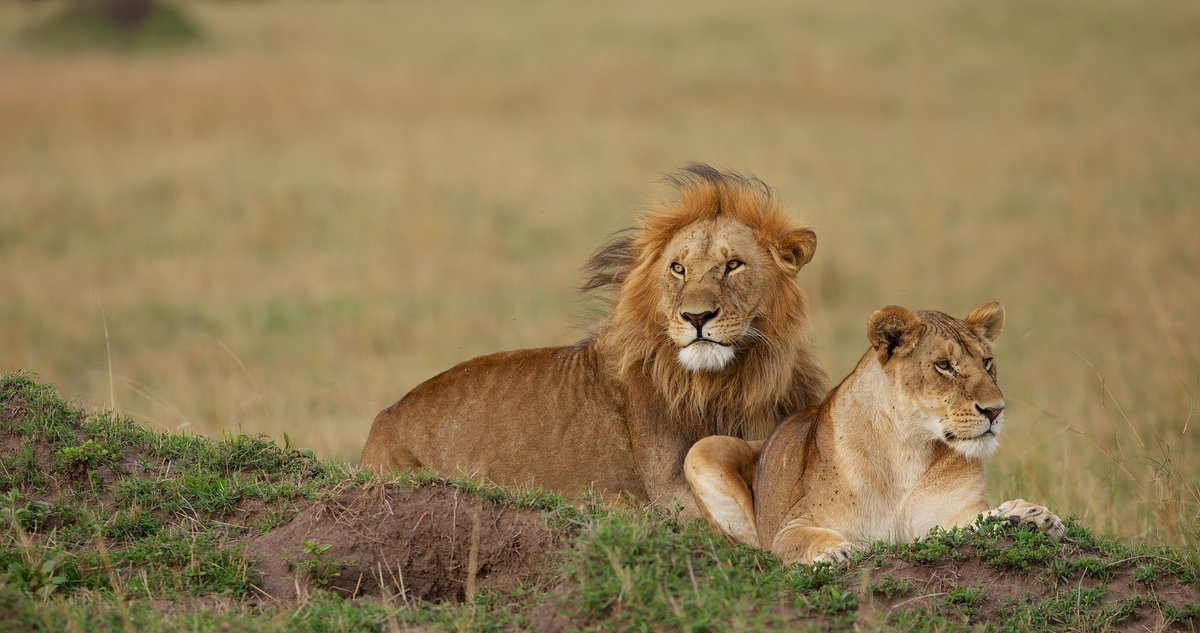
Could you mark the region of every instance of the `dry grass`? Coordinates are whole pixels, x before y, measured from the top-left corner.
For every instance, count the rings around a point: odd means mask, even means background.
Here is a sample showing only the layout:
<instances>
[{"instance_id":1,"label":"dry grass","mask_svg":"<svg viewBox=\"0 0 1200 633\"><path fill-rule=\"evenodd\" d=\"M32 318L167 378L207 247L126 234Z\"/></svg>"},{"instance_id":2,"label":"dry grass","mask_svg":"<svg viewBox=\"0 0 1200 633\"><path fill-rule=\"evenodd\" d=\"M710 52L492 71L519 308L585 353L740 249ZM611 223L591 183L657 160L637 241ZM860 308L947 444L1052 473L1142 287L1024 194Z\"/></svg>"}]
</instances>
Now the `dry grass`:
<instances>
[{"instance_id":1,"label":"dry grass","mask_svg":"<svg viewBox=\"0 0 1200 633\"><path fill-rule=\"evenodd\" d=\"M814 297L820 353L833 376L846 373L865 347L864 320L873 309L891 303L961 314L991 298L1004 301L1010 318L998 352L1010 414L1006 440L992 467L993 496L1036 498L1118 536L1194 544L1200 524L1200 420L1192 420L1200 378L1200 176L1200 5L1182 0L964 4L938 1L818 3L759 0L752 6L705 2L685 10L663 3L417 2L400 3L208 3L188 5L213 36L203 49L156 56L40 56L10 47L0 63L0 369L33 368L57 387L171 430L263 432L354 461L373 415L421 380L462 359L498 349L572 342L589 314L573 293L585 257L662 191L657 176L694 159L753 173L775 186L794 215L819 227L818 257L800 276ZM0 4L0 37L6 39L53 7Z\"/></svg>"}]
</instances>

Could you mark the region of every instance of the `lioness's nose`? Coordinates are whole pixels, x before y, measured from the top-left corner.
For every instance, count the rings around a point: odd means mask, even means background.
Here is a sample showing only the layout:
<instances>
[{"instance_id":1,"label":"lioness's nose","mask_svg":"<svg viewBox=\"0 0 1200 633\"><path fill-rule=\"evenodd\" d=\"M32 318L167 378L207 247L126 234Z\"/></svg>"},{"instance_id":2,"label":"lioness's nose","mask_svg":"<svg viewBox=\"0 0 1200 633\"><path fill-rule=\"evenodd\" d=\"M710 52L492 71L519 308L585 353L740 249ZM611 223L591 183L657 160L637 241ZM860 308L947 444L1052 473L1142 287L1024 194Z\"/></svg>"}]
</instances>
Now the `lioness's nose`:
<instances>
[{"instance_id":1,"label":"lioness's nose","mask_svg":"<svg viewBox=\"0 0 1200 633\"><path fill-rule=\"evenodd\" d=\"M685 320L693 324L699 330L704 324L710 321L717 316L719 309L718 310L708 311L700 313L696 313L682 312L680 316Z\"/></svg>"},{"instance_id":2,"label":"lioness's nose","mask_svg":"<svg viewBox=\"0 0 1200 633\"><path fill-rule=\"evenodd\" d=\"M977 404L976 406L977 410L991 421L995 421L1004 410L1004 405L1000 405L984 408Z\"/></svg>"}]
</instances>

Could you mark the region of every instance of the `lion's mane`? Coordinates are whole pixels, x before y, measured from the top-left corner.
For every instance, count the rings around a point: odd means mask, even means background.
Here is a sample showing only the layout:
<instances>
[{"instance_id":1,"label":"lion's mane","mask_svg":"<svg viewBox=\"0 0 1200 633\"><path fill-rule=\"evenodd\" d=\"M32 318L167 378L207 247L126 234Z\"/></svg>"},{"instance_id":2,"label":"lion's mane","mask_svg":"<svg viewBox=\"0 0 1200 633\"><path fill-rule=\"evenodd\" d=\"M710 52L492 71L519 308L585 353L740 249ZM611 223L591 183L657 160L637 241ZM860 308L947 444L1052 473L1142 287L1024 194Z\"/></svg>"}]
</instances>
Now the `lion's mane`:
<instances>
[{"instance_id":1,"label":"lion's mane","mask_svg":"<svg viewBox=\"0 0 1200 633\"><path fill-rule=\"evenodd\" d=\"M763 438L779 418L778 412L793 412L822 399L826 376L810 353L811 331L805 293L796 281L787 238L797 227L785 216L775 193L759 179L694 164L667 178L678 191L678 200L659 204L642 217L636 226L622 232L592 256L585 268L590 275L582 290L610 294L610 315L598 324L584 344L596 344L622 383L646 387L663 398L668 409L664 422L677 422L680 432L697 437L716 433L751 438ZM765 315L756 326L755 335L734 364L720 372L690 372L676 361L677 347L663 333L663 325L654 316L659 293L653 277L658 258L670 241L684 226L726 214L751 228L771 254L775 265L766 283Z\"/></svg>"}]
</instances>

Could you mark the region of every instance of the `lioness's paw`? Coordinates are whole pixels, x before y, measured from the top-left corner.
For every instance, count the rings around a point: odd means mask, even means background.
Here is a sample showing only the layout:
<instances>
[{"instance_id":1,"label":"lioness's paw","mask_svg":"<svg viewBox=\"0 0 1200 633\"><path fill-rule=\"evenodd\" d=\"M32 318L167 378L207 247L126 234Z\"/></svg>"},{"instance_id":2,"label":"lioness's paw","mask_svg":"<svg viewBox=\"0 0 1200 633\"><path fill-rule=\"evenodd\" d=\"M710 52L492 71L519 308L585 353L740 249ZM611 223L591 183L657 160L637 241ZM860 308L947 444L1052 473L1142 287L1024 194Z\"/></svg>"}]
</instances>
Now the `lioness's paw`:
<instances>
[{"instance_id":1,"label":"lioness's paw","mask_svg":"<svg viewBox=\"0 0 1200 633\"><path fill-rule=\"evenodd\" d=\"M1017 525L1029 524L1034 526L1053 540L1058 541L1065 532L1065 528L1061 520L1046 507L1033 504L1022 499L1015 499L1003 503L995 509L987 513L990 516L999 516L1006 517L1012 524Z\"/></svg>"},{"instance_id":2,"label":"lioness's paw","mask_svg":"<svg viewBox=\"0 0 1200 633\"><path fill-rule=\"evenodd\" d=\"M849 542L843 542L834 546L824 549L813 558L812 563L846 563L850 561L854 553L862 547Z\"/></svg>"}]
</instances>

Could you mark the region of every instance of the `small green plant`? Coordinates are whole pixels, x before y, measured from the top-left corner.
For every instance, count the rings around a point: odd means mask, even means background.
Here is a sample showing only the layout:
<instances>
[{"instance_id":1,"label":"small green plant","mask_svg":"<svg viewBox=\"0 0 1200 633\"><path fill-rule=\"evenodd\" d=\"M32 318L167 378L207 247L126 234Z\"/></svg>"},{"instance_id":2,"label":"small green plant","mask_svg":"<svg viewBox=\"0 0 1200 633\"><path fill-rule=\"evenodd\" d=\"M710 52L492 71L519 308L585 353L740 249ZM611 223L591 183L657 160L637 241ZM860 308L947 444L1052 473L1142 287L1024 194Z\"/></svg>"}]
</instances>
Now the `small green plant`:
<instances>
[{"instance_id":1,"label":"small green plant","mask_svg":"<svg viewBox=\"0 0 1200 633\"><path fill-rule=\"evenodd\" d=\"M119 510L105 523L104 530L105 536L116 539L134 539L147 537L158 531L162 526L162 521L152 514L146 511L137 503L128 508Z\"/></svg>"},{"instance_id":2,"label":"small green plant","mask_svg":"<svg viewBox=\"0 0 1200 633\"><path fill-rule=\"evenodd\" d=\"M905 579L898 579L890 575L883 578L878 582L870 586L873 593L881 595L889 599L895 597L908 595L916 587L912 581Z\"/></svg>"},{"instance_id":3,"label":"small green plant","mask_svg":"<svg viewBox=\"0 0 1200 633\"><path fill-rule=\"evenodd\" d=\"M1094 556L1082 556L1070 559L1070 567L1079 572L1085 577L1107 580L1112 578L1115 572L1111 566Z\"/></svg>"},{"instance_id":4,"label":"small green plant","mask_svg":"<svg viewBox=\"0 0 1200 633\"><path fill-rule=\"evenodd\" d=\"M794 571L789 583L790 587L798 593L805 593L841 582L842 570L840 566L828 563L817 563L812 565L797 565L792 567Z\"/></svg>"},{"instance_id":5,"label":"small green plant","mask_svg":"<svg viewBox=\"0 0 1200 633\"><path fill-rule=\"evenodd\" d=\"M951 547L941 540L936 534L925 539L902 545L898 553L904 558L916 564L925 565L934 564L951 551Z\"/></svg>"},{"instance_id":6,"label":"small green plant","mask_svg":"<svg viewBox=\"0 0 1200 633\"><path fill-rule=\"evenodd\" d=\"M1068 560L1053 560L1048 563L1047 568L1055 579L1060 582L1070 581L1074 574L1074 570Z\"/></svg>"},{"instance_id":7,"label":"small green plant","mask_svg":"<svg viewBox=\"0 0 1200 633\"><path fill-rule=\"evenodd\" d=\"M984 601L983 589L979 586L971 586L967 587L957 587L951 590L940 602L940 606L935 607L935 611L944 617L954 615L950 620L966 622L976 615L979 607Z\"/></svg>"},{"instance_id":8,"label":"small green plant","mask_svg":"<svg viewBox=\"0 0 1200 633\"><path fill-rule=\"evenodd\" d=\"M833 615L854 609L858 606L858 600L854 592L841 585L831 584L822 587L818 590L802 595L798 598L797 605L813 612L828 615Z\"/></svg>"},{"instance_id":9,"label":"small green plant","mask_svg":"<svg viewBox=\"0 0 1200 633\"><path fill-rule=\"evenodd\" d=\"M327 551L333 546L327 543L323 544L306 540L301 543L302 554L294 563L296 569L303 572L307 580L315 586L321 588L328 588L336 578L341 576L340 570L344 563L330 559Z\"/></svg>"},{"instance_id":10,"label":"small green plant","mask_svg":"<svg viewBox=\"0 0 1200 633\"><path fill-rule=\"evenodd\" d=\"M104 443L100 443L93 439L87 439L83 444L66 447L55 453L54 458L55 465L62 471L77 474L93 470L100 466L114 466L118 464L120 459L120 451L114 446Z\"/></svg>"},{"instance_id":11,"label":"small green plant","mask_svg":"<svg viewBox=\"0 0 1200 633\"><path fill-rule=\"evenodd\" d=\"M0 509L0 518L17 529L28 531L37 531L40 525L52 512L52 507L48 504L33 500L21 501L18 489L9 489L2 499L3 505Z\"/></svg>"},{"instance_id":12,"label":"small green plant","mask_svg":"<svg viewBox=\"0 0 1200 633\"><path fill-rule=\"evenodd\" d=\"M43 558L36 558L31 553L24 560L10 563L6 572L7 581L45 600L49 599L70 580L64 571L69 567L64 564L65 553L60 552L49 553Z\"/></svg>"},{"instance_id":13,"label":"small green plant","mask_svg":"<svg viewBox=\"0 0 1200 633\"><path fill-rule=\"evenodd\" d=\"M972 608L980 604L983 600L983 595L982 588L978 586L972 587L959 587L954 589L946 596L945 601L950 604L963 605L969 608Z\"/></svg>"}]
</instances>

